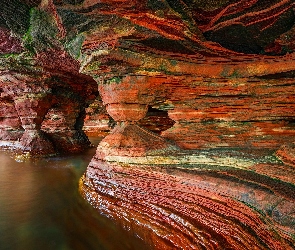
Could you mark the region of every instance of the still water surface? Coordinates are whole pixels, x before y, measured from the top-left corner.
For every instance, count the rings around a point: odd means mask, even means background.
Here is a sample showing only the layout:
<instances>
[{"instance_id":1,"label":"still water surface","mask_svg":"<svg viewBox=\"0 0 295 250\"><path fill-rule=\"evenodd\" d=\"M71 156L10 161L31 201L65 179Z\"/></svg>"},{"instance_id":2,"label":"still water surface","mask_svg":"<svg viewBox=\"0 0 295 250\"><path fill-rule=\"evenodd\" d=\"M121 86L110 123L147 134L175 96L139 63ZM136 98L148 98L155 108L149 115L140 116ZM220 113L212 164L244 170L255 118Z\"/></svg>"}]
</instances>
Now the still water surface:
<instances>
[{"instance_id":1,"label":"still water surface","mask_svg":"<svg viewBox=\"0 0 295 250\"><path fill-rule=\"evenodd\" d=\"M78 182L95 152L95 147L80 155L33 160L25 162L16 162L7 152L0 152L0 250L67 250L71 249L76 250L103 250L148 249L141 240L136 237L129 234L107 218L97 213L87 202L83 200L78 191ZM92 143L97 144L99 140L92 138Z\"/></svg>"}]
</instances>

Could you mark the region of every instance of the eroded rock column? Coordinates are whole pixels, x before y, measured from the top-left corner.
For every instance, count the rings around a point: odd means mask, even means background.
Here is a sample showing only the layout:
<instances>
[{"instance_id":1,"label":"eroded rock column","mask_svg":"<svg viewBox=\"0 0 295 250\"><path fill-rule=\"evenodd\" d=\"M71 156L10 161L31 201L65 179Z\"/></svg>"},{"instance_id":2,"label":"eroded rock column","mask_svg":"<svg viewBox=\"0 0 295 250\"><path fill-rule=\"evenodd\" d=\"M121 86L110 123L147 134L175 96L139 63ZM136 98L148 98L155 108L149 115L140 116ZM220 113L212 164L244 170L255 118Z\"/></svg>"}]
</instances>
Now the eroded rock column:
<instances>
[{"instance_id":1,"label":"eroded rock column","mask_svg":"<svg viewBox=\"0 0 295 250\"><path fill-rule=\"evenodd\" d=\"M25 131L23 135L20 140L20 143L23 151L28 152L33 155L48 155L56 153L52 144L41 130L41 125L48 110L51 105L50 99L50 95L47 93L26 93L15 98L15 106L21 121L23 127Z\"/></svg>"},{"instance_id":2,"label":"eroded rock column","mask_svg":"<svg viewBox=\"0 0 295 250\"><path fill-rule=\"evenodd\" d=\"M117 123L115 127L108 136L104 138L98 147L97 154L101 154L101 157L123 156L132 157L159 154L175 149L175 146L162 137L151 132L141 127L137 123L138 121L145 117L148 110L148 105L152 103L154 99L155 86L153 86L146 76L129 76L122 79L116 79L118 82L114 80L99 86L99 89L102 99L107 111L110 115Z\"/></svg>"},{"instance_id":3,"label":"eroded rock column","mask_svg":"<svg viewBox=\"0 0 295 250\"><path fill-rule=\"evenodd\" d=\"M291 109L282 109L277 102L268 105L269 98L259 99L252 93L257 93L255 86L242 84L236 86L229 83L220 82L205 86L195 81L180 86L180 81L169 81L170 90L160 96L164 96L157 104L160 109L166 106L170 118L176 122L174 126L161 134L176 141L179 148L172 146L170 142L143 129L138 125L138 121L146 115L147 105L155 103L151 86L146 84L148 80L140 82L144 77L133 76L99 86L100 92L109 114L117 121L116 127L99 145L95 156L90 163L80 182L80 192L99 212L105 213L133 233L137 234L155 249L202 249L253 249L291 249L294 244L294 203L293 192L294 172L272 157L257 156L253 160L253 155L233 150L228 148L244 149L253 142L260 146L276 148L285 140L280 137L287 131L291 141L295 132L285 120ZM275 108L269 119L263 119L271 108ZM228 97L225 92L234 90L236 94ZM217 95L223 89L224 96ZM240 98L240 106L234 106ZM138 85L132 85L137 78ZM140 86L146 87L145 92ZM262 102L256 104L257 99Z\"/></svg>"},{"instance_id":4,"label":"eroded rock column","mask_svg":"<svg viewBox=\"0 0 295 250\"><path fill-rule=\"evenodd\" d=\"M54 147L50 141L41 130L41 125L48 110L52 104L52 100L51 89L46 82L48 78L48 75L36 72L9 72L1 74L1 82L3 87L3 91L13 100L14 107L10 106L10 110L14 112L13 117L15 117L15 122L20 121L20 124L15 124L14 126L22 125L21 126L24 132L19 140L19 144L18 147L22 153L30 153L31 156L40 155L50 155L55 153ZM16 120L16 114L18 118Z\"/></svg>"},{"instance_id":5,"label":"eroded rock column","mask_svg":"<svg viewBox=\"0 0 295 250\"><path fill-rule=\"evenodd\" d=\"M1 99L0 114L0 139L4 147L8 143L13 143L19 140L22 136L23 132L24 132L19 118L17 112L15 108L14 101L8 97Z\"/></svg>"}]
</instances>

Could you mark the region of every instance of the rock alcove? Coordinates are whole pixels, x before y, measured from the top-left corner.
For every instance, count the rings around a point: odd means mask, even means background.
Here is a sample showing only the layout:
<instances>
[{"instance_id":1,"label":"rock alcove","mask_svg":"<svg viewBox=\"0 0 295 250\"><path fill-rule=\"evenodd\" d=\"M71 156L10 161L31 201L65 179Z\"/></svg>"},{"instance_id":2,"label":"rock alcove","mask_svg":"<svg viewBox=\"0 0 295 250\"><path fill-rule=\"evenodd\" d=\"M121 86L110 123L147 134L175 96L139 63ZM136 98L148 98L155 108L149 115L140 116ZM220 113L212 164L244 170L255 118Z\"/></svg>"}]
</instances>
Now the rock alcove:
<instances>
[{"instance_id":1,"label":"rock alcove","mask_svg":"<svg viewBox=\"0 0 295 250\"><path fill-rule=\"evenodd\" d=\"M80 192L99 212L107 215L144 240L154 249L294 249L295 239L295 177L295 78L295 28L294 0L253 1L237 0L201 1L177 0L113 1L79 0L11 0L0 5L0 89L1 97L0 146L22 156L39 157L80 152L91 145L86 135L105 135L80 182Z\"/></svg>"}]
</instances>

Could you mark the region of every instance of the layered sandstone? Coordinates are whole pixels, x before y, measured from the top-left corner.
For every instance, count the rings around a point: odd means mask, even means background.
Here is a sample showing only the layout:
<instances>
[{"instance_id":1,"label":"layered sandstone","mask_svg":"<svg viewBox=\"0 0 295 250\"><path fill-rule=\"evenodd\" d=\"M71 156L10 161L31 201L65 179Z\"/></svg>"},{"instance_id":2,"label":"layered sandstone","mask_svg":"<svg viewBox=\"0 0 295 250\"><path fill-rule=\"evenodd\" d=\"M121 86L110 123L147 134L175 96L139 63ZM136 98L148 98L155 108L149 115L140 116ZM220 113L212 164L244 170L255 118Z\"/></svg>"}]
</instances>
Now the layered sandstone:
<instances>
[{"instance_id":1,"label":"layered sandstone","mask_svg":"<svg viewBox=\"0 0 295 250\"><path fill-rule=\"evenodd\" d=\"M53 2L30 2L12 1L1 6L2 10L0 19L2 39L0 45L0 80L2 112L1 128L2 140L1 145L7 148L17 149L19 153L27 153L32 156L44 156L59 153L71 153L81 151L90 146L90 142L82 130L85 113L85 109L97 96L97 85L91 77L79 73L79 63L69 55L61 41L64 37L63 30ZM23 16L20 20L17 15L13 20L9 14L15 8L16 14Z\"/></svg>"},{"instance_id":2,"label":"layered sandstone","mask_svg":"<svg viewBox=\"0 0 295 250\"><path fill-rule=\"evenodd\" d=\"M151 245L151 249L293 249L294 245L294 203L293 193L294 177L294 171L279 163L269 162L256 156L256 161L245 160L245 155L234 157L223 152L213 151L195 153L192 158L182 155L177 155L173 157L138 157L133 159L121 157L103 159L93 158L80 184L81 193L93 206L118 222L133 233L138 235ZM283 176L285 181L276 179Z\"/></svg>"},{"instance_id":3,"label":"layered sandstone","mask_svg":"<svg viewBox=\"0 0 295 250\"><path fill-rule=\"evenodd\" d=\"M49 70L44 72L17 71L8 70L2 72L0 77L1 81L1 88L3 96L3 107L2 134L3 146L19 148L21 151L30 153L32 155L47 155L54 154L58 152L75 152L89 147L90 143L82 129L85 110L89 103L95 96L91 97L91 93L96 94L96 83L85 76L74 75L70 76L68 72L66 77L60 74L52 74ZM84 90L82 91L77 88L78 83L88 85L88 92ZM10 136L4 136L4 134L10 134Z\"/></svg>"},{"instance_id":4,"label":"layered sandstone","mask_svg":"<svg viewBox=\"0 0 295 250\"><path fill-rule=\"evenodd\" d=\"M278 151L281 161L272 154L283 145L293 145L294 140L293 113L294 88L293 79L272 80L260 78L244 79L208 79L191 77L154 75L129 75L116 82L108 82L99 87L102 99L109 113L117 122L116 127L101 142L80 183L80 191L87 200L100 211L115 219L130 231L139 235L155 249L228 249L294 249L294 201L293 197L294 173L290 159L292 150L286 146ZM139 121L147 112L147 105L168 111L168 116L175 121L174 127L162 132L162 137L142 128ZM279 91L281 98L276 97Z\"/></svg>"},{"instance_id":5,"label":"layered sandstone","mask_svg":"<svg viewBox=\"0 0 295 250\"><path fill-rule=\"evenodd\" d=\"M132 232L143 238L155 249L294 249L294 144L295 140L294 117L295 94L294 73L294 3L290 0L255 1L233 0L212 1L208 2L179 0L151 1L97 1L93 0L77 1L35 1L15 0L3 5L0 18L1 88L1 136L15 141L24 151L48 154L58 151L76 152L89 143L82 130L84 118L91 120L84 110L96 97L97 84L105 110L97 105L96 119L103 120L110 116L112 130L101 142L80 183L80 192L99 211L111 217ZM160 129L147 117L151 110L162 112L169 126ZM15 9L22 17L10 18L11 9ZM90 126L99 124L92 120Z\"/></svg>"},{"instance_id":6,"label":"layered sandstone","mask_svg":"<svg viewBox=\"0 0 295 250\"><path fill-rule=\"evenodd\" d=\"M144 239L157 249L293 249L294 243L293 209L294 205L292 191L294 171L292 167L294 135L294 82L292 72L295 68L294 55L285 53L292 52L292 43L277 45L286 32L292 33L293 5L292 1L274 1L270 3L254 1L224 1L206 8L200 2L176 1L167 1L156 4L134 1L130 2L123 1L119 3L106 2L96 6L89 2L77 8L90 13L91 17L99 16L105 21L100 28L87 37L82 45L81 71L91 75L99 84L99 91L108 112L117 122L117 126L100 144L94 157L80 183L80 189L84 197L100 211L107 214ZM156 135L140 127L140 119L145 118L148 107L168 112L169 118L175 122L172 127ZM282 161L274 156L276 151ZM136 11L132 8L137 2Z\"/></svg>"}]
</instances>

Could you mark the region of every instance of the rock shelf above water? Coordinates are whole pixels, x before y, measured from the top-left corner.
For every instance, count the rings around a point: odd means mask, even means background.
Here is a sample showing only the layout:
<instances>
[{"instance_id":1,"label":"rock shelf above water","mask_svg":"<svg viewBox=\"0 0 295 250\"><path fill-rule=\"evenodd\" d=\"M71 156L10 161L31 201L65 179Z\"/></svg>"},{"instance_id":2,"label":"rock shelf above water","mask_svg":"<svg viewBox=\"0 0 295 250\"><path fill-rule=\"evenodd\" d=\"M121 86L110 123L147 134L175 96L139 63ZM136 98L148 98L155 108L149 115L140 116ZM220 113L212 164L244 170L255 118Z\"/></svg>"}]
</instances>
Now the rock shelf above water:
<instances>
[{"instance_id":1,"label":"rock shelf above water","mask_svg":"<svg viewBox=\"0 0 295 250\"><path fill-rule=\"evenodd\" d=\"M101 135L97 129L102 130L104 137L80 182L80 192L98 211L113 219L157 249L294 249L295 241L294 195L295 139L295 43L295 26L294 0L253 1L235 0L210 1L166 0L123 1L69 0L11 0L0 5L0 146L34 157L81 152L91 145L85 133Z\"/></svg>"}]
</instances>

